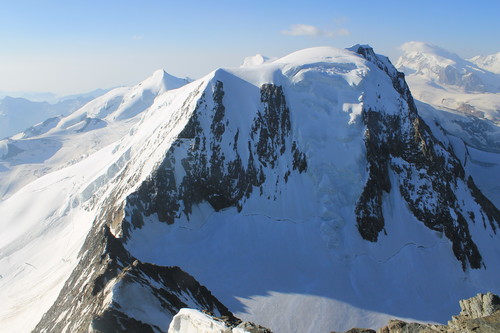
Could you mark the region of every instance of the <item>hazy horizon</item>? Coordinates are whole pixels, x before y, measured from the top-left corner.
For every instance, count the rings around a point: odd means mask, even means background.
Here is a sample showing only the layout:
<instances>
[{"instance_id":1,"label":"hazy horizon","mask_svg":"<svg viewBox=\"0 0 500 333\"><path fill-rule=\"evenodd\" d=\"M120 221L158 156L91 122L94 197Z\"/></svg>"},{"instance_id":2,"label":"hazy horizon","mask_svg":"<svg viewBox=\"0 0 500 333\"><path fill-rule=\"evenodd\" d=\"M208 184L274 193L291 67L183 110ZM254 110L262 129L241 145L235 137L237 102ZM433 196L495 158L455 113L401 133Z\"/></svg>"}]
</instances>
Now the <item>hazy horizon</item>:
<instances>
[{"instance_id":1,"label":"hazy horizon","mask_svg":"<svg viewBox=\"0 0 500 333\"><path fill-rule=\"evenodd\" d=\"M224 0L213 3L194 1L177 2L171 1L149 1L145 3L118 1L74 3L55 1L45 3L29 0L3 4L0 39L3 49L0 55L0 92L50 92L60 95L82 93L94 90L134 84L146 78L157 69L162 68L172 75L196 79L219 67L239 66L245 57L257 54L279 57L300 49L317 46L349 47L355 44L370 44L377 53L387 55L394 62L400 53L398 47L407 41L421 41L440 46L465 58L499 52L500 38L497 33L500 29L496 16L500 9L500 4L484 0L475 2L453 1L406 3L392 0L379 3L361 0L354 5L338 1L313 1L306 4L296 1L275 1L270 3L258 0L245 4Z\"/></svg>"}]
</instances>

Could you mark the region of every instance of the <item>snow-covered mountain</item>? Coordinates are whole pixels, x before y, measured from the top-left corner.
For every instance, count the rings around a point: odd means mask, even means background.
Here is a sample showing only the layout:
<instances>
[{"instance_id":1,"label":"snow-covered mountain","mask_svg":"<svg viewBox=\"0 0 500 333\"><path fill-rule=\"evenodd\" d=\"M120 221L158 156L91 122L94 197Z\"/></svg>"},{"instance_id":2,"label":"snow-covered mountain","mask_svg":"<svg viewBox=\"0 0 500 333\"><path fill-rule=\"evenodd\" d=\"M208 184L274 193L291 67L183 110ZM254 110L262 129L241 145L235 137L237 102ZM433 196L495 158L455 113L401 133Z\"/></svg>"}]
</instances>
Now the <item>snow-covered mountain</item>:
<instances>
[{"instance_id":1,"label":"snow-covered mountain","mask_svg":"<svg viewBox=\"0 0 500 333\"><path fill-rule=\"evenodd\" d=\"M7 96L0 100L0 139L6 138L26 129L31 126L44 121L49 118L54 117L68 115L96 97L94 93L81 95L69 96L53 103L45 101L32 101L24 98Z\"/></svg>"},{"instance_id":2,"label":"snow-covered mountain","mask_svg":"<svg viewBox=\"0 0 500 333\"><path fill-rule=\"evenodd\" d=\"M3 198L0 204L0 300L0 324L3 331L72 332L138 330L164 333L179 308L189 307L256 322L277 332L325 332L356 327L380 327L393 317L445 322L455 311L457 300L486 291L499 292L500 211L483 193L483 183L477 184L452 137L436 121L429 125L420 116L403 76L384 56L376 55L370 47L357 45L347 51L328 47L306 49L272 61L247 61L247 66L217 70L194 82L181 82L160 71L136 87L115 89L68 116L2 142L1 169Z\"/></svg>"},{"instance_id":3,"label":"snow-covered mountain","mask_svg":"<svg viewBox=\"0 0 500 333\"><path fill-rule=\"evenodd\" d=\"M439 47L420 42L408 42L401 47L403 54L396 62L396 67L406 75L406 79L415 98L438 108L444 108L490 120L496 123L500 123L500 74L490 71L495 65L495 61L491 60L491 66L485 66L481 59L491 59L489 58L474 58L470 60L466 60Z\"/></svg>"},{"instance_id":4,"label":"snow-covered mountain","mask_svg":"<svg viewBox=\"0 0 500 333\"><path fill-rule=\"evenodd\" d=\"M0 167L10 171L4 175L10 179L0 184L0 198L5 198L28 182L42 175L75 163L85 158L92 153L119 139L129 131L133 124L138 121L137 115L146 110L151 106L157 96L170 89L174 89L186 84L187 80L174 77L162 70L157 70L152 76L135 86L116 88L93 100L69 115L52 117L0 142Z\"/></svg>"},{"instance_id":5,"label":"snow-covered mountain","mask_svg":"<svg viewBox=\"0 0 500 333\"><path fill-rule=\"evenodd\" d=\"M498 206L500 206L500 183L490 181L496 179L500 171L500 98L500 92L493 89L489 92L481 92L479 88L487 81L485 77L495 84L491 86L500 86L500 77L495 69L498 63L498 55L480 56L465 60L441 48L418 42L410 42L401 46L405 54L397 60L397 68L406 73L406 79L414 96L418 99L417 103L420 114L429 125L433 128L435 133L444 132L450 140L457 155L487 196ZM475 91L467 90L467 84L473 81L480 82ZM447 81L446 73L456 73L453 78L458 78L455 83Z\"/></svg>"},{"instance_id":6,"label":"snow-covered mountain","mask_svg":"<svg viewBox=\"0 0 500 333\"><path fill-rule=\"evenodd\" d=\"M476 56L470 59L468 60L473 63L479 67L494 73L499 74L500 74L500 52L498 52L498 53L490 55L482 56Z\"/></svg>"},{"instance_id":7,"label":"snow-covered mountain","mask_svg":"<svg viewBox=\"0 0 500 333\"><path fill-rule=\"evenodd\" d=\"M421 76L433 80L434 84L439 84L447 86L456 86L461 88L466 92L500 92L500 88L499 77L470 61L464 60L457 55L449 52L439 47L420 42L409 42L402 45L403 54L398 60L396 67L408 75L414 75ZM480 58L475 61L481 63Z\"/></svg>"}]
</instances>

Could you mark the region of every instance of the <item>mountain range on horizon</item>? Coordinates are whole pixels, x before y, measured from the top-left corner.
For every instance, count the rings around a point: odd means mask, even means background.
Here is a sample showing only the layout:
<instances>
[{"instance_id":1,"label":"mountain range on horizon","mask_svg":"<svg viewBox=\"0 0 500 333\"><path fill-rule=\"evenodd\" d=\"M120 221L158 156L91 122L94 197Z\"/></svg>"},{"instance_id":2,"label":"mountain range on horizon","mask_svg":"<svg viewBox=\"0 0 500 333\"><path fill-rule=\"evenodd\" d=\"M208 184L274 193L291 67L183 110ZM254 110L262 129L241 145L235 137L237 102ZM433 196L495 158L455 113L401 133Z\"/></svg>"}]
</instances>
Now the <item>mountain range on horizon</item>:
<instances>
[{"instance_id":1,"label":"mountain range on horizon","mask_svg":"<svg viewBox=\"0 0 500 333\"><path fill-rule=\"evenodd\" d=\"M379 328L393 318L442 323L455 313L458 300L489 291L499 294L500 254L500 181L500 90L499 57L494 55L464 60L437 47L415 42L405 44L396 66L365 44L343 50L325 46L302 50L278 59L259 55L247 58L240 68L220 68L197 80L179 79L161 70L135 86L112 89L67 115L52 117L0 141L0 301L0 329L9 332L112 332L117 331L166 332L173 316L186 307L249 320L279 332L319 332L342 331L355 327Z\"/></svg>"}]
</instances>

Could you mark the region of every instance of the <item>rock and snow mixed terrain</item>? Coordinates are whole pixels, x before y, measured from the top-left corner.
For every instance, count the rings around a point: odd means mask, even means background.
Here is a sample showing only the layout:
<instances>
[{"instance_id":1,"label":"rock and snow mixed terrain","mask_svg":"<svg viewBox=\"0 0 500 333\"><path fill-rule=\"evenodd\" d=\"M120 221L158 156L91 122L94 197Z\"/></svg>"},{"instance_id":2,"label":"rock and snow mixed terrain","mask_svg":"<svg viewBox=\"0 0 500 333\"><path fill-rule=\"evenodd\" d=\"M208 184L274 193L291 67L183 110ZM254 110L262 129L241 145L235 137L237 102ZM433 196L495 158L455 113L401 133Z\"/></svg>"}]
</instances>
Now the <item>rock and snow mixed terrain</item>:
<instances>
[{"instance_id":1,"label":"rock and snow mixed terrain","mask_svg":"<svg viewBox=\"0 0 500 333\"><path fill-rule=\"evenodd\" d=\"M500 331L500 296L490 293L485 294L479 294L471 298L459 301L461 310L460 314L453 316L447 325L418 323L412 322L410 323L399 320L392 320L385 326L377 330L378 333L456 333L462 332L467 333L471 332L480 333L496 333ZM344 333L377 333L372 329L354 328Z\"/></svg>"},{"instance_id":2,"label":"rock and snow mixed terrain","mask_svg":"<svg viewBox=\"0 0 500 333\"><path fill-rule=\"evenodd\" d=\"M434 128L434 133L445 132L457 156L461 159L464 166L485 193L499 208L500 204L500 187L498 182L492 182L500 172L500 92L500 59L499 54L475 57L468 60L462 59L458 56L438 47L419 42L410 42L401 46L404 53L397 61L396 67L406 74L406 79L415 98L419 100L417 104L419 112L428 125Z\"/></svg>"},{"instance_id":3,"label":"rock and snow mixed terrain","mask_svg":"<svg viewBox=\"0 0 500 333\"><path fill-rule=\"evenodd\" d=\"M484 151L490 136L473 148L458 140L432 115L429 125L420 117L404 78L384 56L376 55L370 47L358 45L346 51L328 47L305 49L273 61L260 57L249 59L243 67L217 70L196 81L187 82L160 71L137 86L112 90L67 117L49 120L0 143L0 228L0 320L2 331L72 332L136 330L165 333L174 315L183 307L209 310L218 315L233 315L268 327L274 332L325 332L356 327L380 327L393 317L442 322L455 313L457 300L487 291L499 292L500 213L488 196L495 191L488 182L474 179L491 152Z\"/></svg>"}]
</instances>

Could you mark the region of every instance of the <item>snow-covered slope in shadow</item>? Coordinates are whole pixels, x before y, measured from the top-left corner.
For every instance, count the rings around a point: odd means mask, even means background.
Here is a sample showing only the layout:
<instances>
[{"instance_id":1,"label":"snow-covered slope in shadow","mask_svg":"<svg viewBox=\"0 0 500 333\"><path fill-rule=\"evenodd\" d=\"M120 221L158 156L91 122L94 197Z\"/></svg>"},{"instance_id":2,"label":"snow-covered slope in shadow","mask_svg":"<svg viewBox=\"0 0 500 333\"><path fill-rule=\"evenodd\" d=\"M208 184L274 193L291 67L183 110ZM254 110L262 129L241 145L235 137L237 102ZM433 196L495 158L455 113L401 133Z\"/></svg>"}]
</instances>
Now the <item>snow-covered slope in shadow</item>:
<instances>
[{"instance_id":1,"label":"snow-covered slope in shadow","mask_svg":"<svg viewBox=\"0 0 500 333\"><path fill-rule=\"evenodd\" d=\"M0 315L7 330L36 328L36 332L67 329L76 332L95 329L104 315L115 329L127 329L127 323L138 323L154 331L163 331L156 323L170 314L169 292L199 308L222 303L244 320L250 320L279 332L317 332L381 326L391 317L444 322L455 310L457 300L487 290L498 293L500 212L482 193L446 135L440 136L421 119L403 77L385 57L375 54L369 46L356 46L348 50L325 47L301 50L282 58L245 67L220 69L182 87L160 93L144 111L137 113L134 88L122 93L118 103L79 111L82 116L63 120L43 136L68 133L62 149L94 132L102 135L94 148L84 141L81 155L69 164L53 162L54 168L0 202L0 216L6 216L1 228L9 231L2 238L0 291L16 301L0 304ZM194 294L189 289L168 287L168 266L177 266L192 275L219 300ZM106 126L79 133L76 126L89 117L106 121ZM144 291L145 297L128 297L119 290ZM119 109L125 95L129 97L131 109ZM147 310L140 308L146 298ZM31 312L31 321L23 320ZM27 291L25 285L36 285Z\"/></svg>"}]
</instances>

